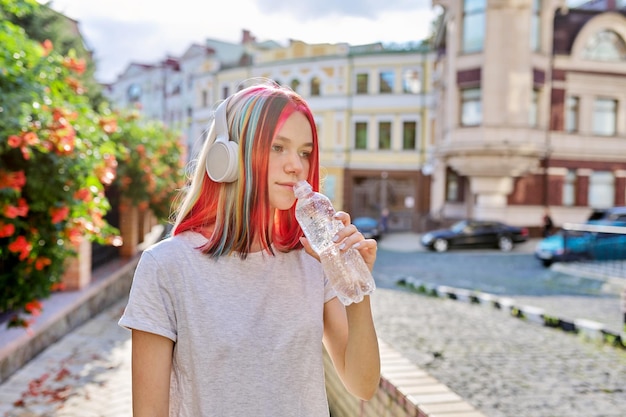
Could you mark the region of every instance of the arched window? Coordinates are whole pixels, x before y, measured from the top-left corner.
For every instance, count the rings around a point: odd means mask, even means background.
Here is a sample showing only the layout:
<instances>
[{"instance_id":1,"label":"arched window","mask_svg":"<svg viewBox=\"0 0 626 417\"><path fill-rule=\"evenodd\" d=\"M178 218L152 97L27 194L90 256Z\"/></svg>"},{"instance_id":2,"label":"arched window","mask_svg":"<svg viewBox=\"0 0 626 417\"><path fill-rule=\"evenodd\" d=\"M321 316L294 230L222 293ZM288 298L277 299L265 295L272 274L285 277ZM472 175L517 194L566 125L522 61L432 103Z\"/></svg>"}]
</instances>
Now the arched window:
<instances>
[{"instance_id":1,"label":"arched window","mask_svg":"<svg viewBox=\"0 0 626 417\"><path fill-rule=\"evenodd\" d=\"M293 79L290 83L290 87L294 92L298 92L298 88L300 84L300 81L297 79Z\"/></svg>"},{"instance_id":2,"label":"arched window","mask_svg":"<svg viewBox=\"0 0 626 417\"><path fill-rule=\"evenodd\" d=\"M319 77L315 77L311 79L310 84L310 95L313 96L320 96L321 84Z\"/></svg>"},{"instance_id":3,"label":"arched window","mask_svg":"<svg viewBox=\"0 0 626 417\"><path fill-rule=\"evenodd\" d=\"M626 61L626 42L615 32L611 30L603 30L593 35L587 42L583 51L583 57L588 60L607 61Z\"/></svg>"}]
</instances>

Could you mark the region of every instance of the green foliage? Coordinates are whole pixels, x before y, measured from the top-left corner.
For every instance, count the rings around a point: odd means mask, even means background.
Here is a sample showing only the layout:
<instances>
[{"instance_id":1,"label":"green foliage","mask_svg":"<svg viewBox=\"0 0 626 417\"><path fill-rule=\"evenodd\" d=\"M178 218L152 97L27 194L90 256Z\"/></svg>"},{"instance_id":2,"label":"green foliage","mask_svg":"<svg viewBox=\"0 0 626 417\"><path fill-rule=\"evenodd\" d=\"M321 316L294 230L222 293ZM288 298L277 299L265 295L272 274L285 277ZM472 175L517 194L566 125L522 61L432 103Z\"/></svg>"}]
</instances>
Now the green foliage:
<instances>
[{"instance_id":1,"label":"green foliage","mask_svg":"<svg viewBox=\"0 0 626 417\"><path fill-rule=\"evenodd\" d=\"M27 327L32 320L24 318L24 313L34 316L42 309L39 300L46 297L59 286L68 259L76 255L76 247L83 239L104 244L119 244L118 231L103 219L111 206L105 195L105 188L117 180L123 197L137 205L152 209L159 218L166 218L175 193L183 181L182 148L175 134L157 122L141 121L133 114L115 114L103 102L96 106L86 93L83 81L87 65L72 48L61 54L45 33L30 29L42 42L30 38L28 32L13 22L34 26L44 16L43 7L30 0L0 0L0 85L0 289L0 313L15 313L8 325Z\"/></svg>"},{"instance_id":2,"label":"green foliage","mask_svg":"<svg viewBox=\"0 0 626 417\"><path fill-rule=\"evenodd\" d=\"M0 295L0 312L25 310L33 314L32 302L49 295L61 279L66 259L74 255L76 246L82 238L107 243L115 239L117 231L102 219L110 206L104 194L104 186L113 180L116 147L99 122L101 117L93 111L90 101L81 92L81 85L74 76L82 67L80 60L63 56L52 50L50 44L44 46L28 38L24 30L7 19L0 20L0 42L3 46L0 56L0 286L4 289ZM2 15L25 16L30 11L37 9L37 5L27 1L1 0ZM10 324L28 325L23 318L16 316Z\"/></svg>"},{"instance_id":3,"label":"green foliage","mask_svg":"<svg viewBox=\"0 0 626 417\"><path fill-rule=\"evenodd\" d=\"M95 110L106 101L102 93L102 87L94 78L96 66L92 58L92 54L79 35L76 22L46 6L38 7L25 7L26 13L9 13L7 19L18 26L24 29L28 37L33 40L43 44L47 39L53 44L56 51L62 55L78 59L85 63L85 67L82 73L73 75L81 82L83 90ZM8 2L29 4L35 1L12 1Z\"/></svg>"},{"instance_id":4,"label":"green foliage","mask_svg":"<svg viewBox=\"0 0 626 417\"><path fill-rule=\"evenodd\" d=\"M122 196L129 202L141 208L149 208L160 220L165 220L169 217L172 203L180 187L184 185L183 147L176 133L166 128L161 122L152 120L140 120L136 112L118 114L118 129L112 133L111 137L118 145L119 163L116 181Z\"/></svg>"}]
</instances>

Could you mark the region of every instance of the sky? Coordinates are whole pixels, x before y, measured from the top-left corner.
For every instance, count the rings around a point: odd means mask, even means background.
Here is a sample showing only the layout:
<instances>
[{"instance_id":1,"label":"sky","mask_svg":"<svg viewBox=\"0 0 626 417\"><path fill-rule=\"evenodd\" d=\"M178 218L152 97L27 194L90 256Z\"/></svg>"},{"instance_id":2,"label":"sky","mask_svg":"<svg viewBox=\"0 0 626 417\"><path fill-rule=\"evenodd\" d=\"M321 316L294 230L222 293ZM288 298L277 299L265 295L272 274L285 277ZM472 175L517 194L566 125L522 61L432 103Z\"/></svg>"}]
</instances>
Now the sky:
<instances>
[{"instance_id":1,"label":"sky","mask_svg":"<svg viewBox=\"0 0 626 417\"><path fill-rule=\"evenodd\" d=\"M432 22L440 11L432 5L432 0L227 0L220 1L210 0L37 0L41 3L48 3L54 9L79 22L79 27L88 47L93 51L97 66L96 77L102 83L113 82L126 68L130 62L155 64L169 56L179 57L193 43L202 43L208 38L240 44L243 30L249 30L258 41L274 40L286 46L291 39L312 43L346 43L357 45L376 42L399 43L422 40L428 36Z\"/></svg>"}]
</instances>

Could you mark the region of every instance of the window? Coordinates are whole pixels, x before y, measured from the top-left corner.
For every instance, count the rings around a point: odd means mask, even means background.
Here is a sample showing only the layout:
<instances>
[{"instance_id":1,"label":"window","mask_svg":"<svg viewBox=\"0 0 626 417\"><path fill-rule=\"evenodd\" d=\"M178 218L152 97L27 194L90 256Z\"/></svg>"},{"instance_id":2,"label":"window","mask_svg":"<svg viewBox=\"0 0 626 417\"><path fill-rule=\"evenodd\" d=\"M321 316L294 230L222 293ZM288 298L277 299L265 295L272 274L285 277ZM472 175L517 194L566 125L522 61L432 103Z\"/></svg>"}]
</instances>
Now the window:
<instances>
[{"instance_id":1,"label":"window","mask_svg":"<svg viewBox=\"0 0 626 417\"><path fill-rule=\"evenodd\" d=\"M416 146L417 127L417 123L414 121L405 121L403 124L403 150L415 150Z\"/></svg>"},{"instance_id":2,"label":"window","mask_svg":"<svg viewBox=\"0 0 626 417\"><path fill-rule=\"evenodd\" d=\"M458 202L463 201L463 195L461 183L461 178L456 172L448 168L446 178L446 201L451 202Z\"/></svg>"},{"instance_id":3,"label":"window","mask_svg":"<svg viewBox=\"0 0 626 417\"><path fill-rule=\"evenodd\" d=\"M481 88L469 88L461 90L461 124L464 126L473 126L480 125L482 121Z\"/></svg>"},{"instance_id":4,"label":"window","mask_svg":"<svg viewBox=\"0 0 626 417\"><path fill-rule=\"evenodd\" d=\"M532 8L530 36L530 42L531 50L536 52L540 51L541 43L541 6L542 0L533 0Z\"/></svg>"},{"instance_id":5,"label":"window","mask_svg":"<svg viewBox=\"0 0 626 417\"><path fill-rule=\"evenodd\" d=\"M202 107L207 107L208 105L208 92L205 90L203 90L202 93Z\"/></svg>"},{"instance_id":6,"label":"window","mask_svg":"<svg viewBox=\"0 0 626 417\"><path fill-rule=\"evenodd\" d=\"M562 206L575 206L575 194L576 174L573 169L569 169L564 177L562 199Z\"/></svg>"},{"instance_id":7,"label":"window","mask_svg":"<svg viewBox=\"0 0 626 417\"><path fill-rule=\"evenodd\" d=\"M127 92L127 96L129 101L132 102L136 102L140 100L142 92L142 87L138 84L131 84L128 89Z\"/></svg>"},{"instance_id":8,"label":"window","mask_svg":"<svg viewBox=\"0 0 626 417\"><path fill-rule=\"evenodd\" d=\"M603 98L598 98L594 101L593 112L593 133L597 135L608 136L616 135L617 105L617 101L613 99Z\"/></svg>"},{"instance_id":9,"label":"window","mask_svg":"<svg viewBox=\"0 0 626 417\"><path fill-rule=\"evenodd\" d=\"M611 30L604 30L597 33L589 39L583 51L583 57L590 60L605 61L626 61L626 42L615 32Z\"/></svg>"},{"instance_id":10,"label":"window","mask_svg":"<svg viewBox=\"0 0 626 417\"><path fill-rule=\"evenodd\" d=\"M391 149L391 122L379 122L378 148L383 150L387 150Z\"/></svg>"},{"instance_id":11,"label":"window","mask_svg":"<svg viewBox=\"0 0 626 417\"><path fill-rule=\"evenodd\" d=\"M356 93L359 94L367 94L368 92L368 85L369 81L368 78L369 78L367 73L359 73L361 74L357 74L357 86Z\"/></svg>"},{"instance_id":12,"label":"window","mask_svg":"<svg viewBox=\"0 0 626 417\"><path fill-rule=\"evenodd\" d=\"M315 77L311 79L310 84L310 95L313 96L320 96L321 82L319 78L320 77Z\"/></svg>"},{"instance_id":13,"label":"window","mask_svg":"<svg viewBox=\"0 0 626 417\"><path fill-rule=\"evenodd\" d=\"M485 28L486 0L464 0L463 12L462 45L462 49L464 53L478 52L483 50Z\"/></svg>"},{"instance_id":14,"label":"window","mask_svg":"<svg viewBox=\"0 0 626 417\"><path fill-rule=\"evenodd\" d=\"M593 208L606 208L614 206L614 177L612 172L608 171L594 171L590 176L589 181L588 204Z\"/></svg>"},{"instance_id":15,"label":"window","mask_svg":"<svg viewBox=\"0 0 626 417\"><path fill-rule=\"evenodd\" d=\"M394 85L394 73L391 71L384 71L379 74L379 93L392 93Z\"/></svg>"},{"instance_id":16,"label":"window","mask_svg":"<svg viewBox=\"0 0 626 417\"><path fill-rule=\"evenodd\" d=\"M355 122L355 149L367 149L367 122Z\"/></svg>"},{"instance_id":17,"label":"window","mask_svg":"<svg viewBox=\"0 0 626 417\"><path fill-rule=\"evenodd\" d=\"M538 105L539 97L539 90L533 89L531 97L531 100L529 112L529 126L534 127L538 127L538 121L539 103Z\"/></svg>"},{"instance_id":18,"label":"window","mask_svg":"<svg viewBox=\"0 0 626 417\"><path fill-rule=\"evenodd\" d=\"M406 69L403 74L403 92L406 93L417 94L421 92L421 86L420 71L413 69Z\"/></svg>"},{"instance_id":19,"label":"window","mask_svg":"<svg viewBox=\"0 0 626 417\"><path fill-rule=\"evenodd\" d=\"M298 92L298 89L300 85L300 81L297 79L293 79L290 83L290 87L294 92Z\"/></svg>"},{"instance_id":20,"label":"window","mask_svg":"<svg viewBox=\"0 0 626 417\"><path fill-rule=\"evenodd\" d=\"M579 98L575 96L570 96L566 99L565 108L565 132L577 132L579 127Z\"/></svg>"}]
</instances>

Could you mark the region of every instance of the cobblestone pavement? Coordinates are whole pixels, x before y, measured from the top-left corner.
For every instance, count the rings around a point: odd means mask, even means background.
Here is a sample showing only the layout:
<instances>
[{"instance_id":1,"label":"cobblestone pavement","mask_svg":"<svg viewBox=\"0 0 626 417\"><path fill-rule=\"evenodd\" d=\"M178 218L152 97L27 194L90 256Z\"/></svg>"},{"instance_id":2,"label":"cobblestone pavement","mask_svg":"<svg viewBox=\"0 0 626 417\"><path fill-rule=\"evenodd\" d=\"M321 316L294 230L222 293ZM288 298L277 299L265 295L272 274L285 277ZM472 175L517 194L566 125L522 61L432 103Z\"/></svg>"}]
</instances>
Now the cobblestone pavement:
<instances>
[{"instance_id":1,"label":"cobblestone pavement","mask_svg":"<svg viewBox=\"0 0 626 417\"><path fill-rule=\"evenodd\" d=\"M127 300L123 300L103 312L49 347L8 379L0 387L0 417L132 417L131 406L130 351L130 332L116 325Z\"/></svg>"},{"instance_id":2,"label":"cobblestone pavement","mask_svg":"<svg viewBox=\"0 0 626 417\"><path fill-rule=\"evenodd\" d=\"M558 417L575 416L598 417L623 417L626 413L626 352L616 348L583 340L579 336L525 322L493 308L394 290L378 289L372 299L378 336L489 417Z\"/></svg>"}]
</instances>

